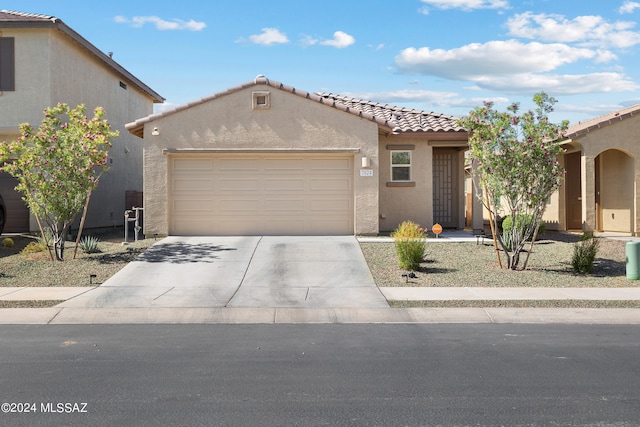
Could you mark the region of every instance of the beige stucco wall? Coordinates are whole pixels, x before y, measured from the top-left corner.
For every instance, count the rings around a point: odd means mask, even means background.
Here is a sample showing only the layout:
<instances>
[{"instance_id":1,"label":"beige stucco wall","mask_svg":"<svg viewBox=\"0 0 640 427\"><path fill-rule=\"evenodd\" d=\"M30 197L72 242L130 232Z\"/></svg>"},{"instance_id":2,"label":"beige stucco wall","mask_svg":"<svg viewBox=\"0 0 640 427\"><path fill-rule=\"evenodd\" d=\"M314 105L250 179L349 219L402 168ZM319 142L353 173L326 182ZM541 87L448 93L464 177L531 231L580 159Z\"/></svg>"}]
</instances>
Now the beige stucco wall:
<instances>
[{"instance_id":1,"label":"beige stucco wall","mask_svg":"<svg viewBox=\"0 0 640 427\"><path fill-rule=\"evenodd\" d=\"M380 162L379 180L380 196L380 204L379 208L381 232L392 231L401 223L406 220L410 220L426 228L430 229L433 224L433 202L432 189L433 183L432 172L433 168L432 153L432 147L424 140L406 138L398 139L381 135L379 144ZM409 146L414 145L412 151L412 159L411 178L415 186L405 187L391 187L387 185L391 180L391 152L395 150L403 150L403 146Z\"/></svg>"},{"instance_id":2,"label":"beige stucco wall","mask_svg":"<svg viewBox=\"0 0 640 427\"><path fill-rule=\"evenodd\" d=\"M640 233L640 217L637 207L640 196L640 163L636 159L640 158L640 118L636 115L592 131L573 140L582 146L582 174L583 222L587 231L597 231L598 213L596 209L596 186L595 177L597 172L600 177L600 200L602 208L600 229L604 231L616 231L636 234ZM596 172L595 159L600 158L600 169Z\"/></svg>"},{"instance_id":3,"label":"beige stucco wall","mask_svg":"<svg viewBox=\"0 0 640 427\"><path fill-rule=\"evenodd\" d=\"M153 112L153 99L147 95L96 58L68 36L55 29L2 29L3 36L15 36L16 91L3 93L0 97L0 127L17 127L19 123L28 122L36 126L41 122L43 109L61 102L67 103L72 107L84 102L87 115L92 118L95 107L102 106L113 130L119 130L120 136L112 141L113 146L110 152L110 171L101 178L99 187L92 195L85 227L99 227L123 225L126 190L142 191L142 145L140 139L125 130L124 124ZM31 229L36 231L37 225L32 220ZM121 80L127 85L126 91L120 85Z\"/></svg>"},{"instance_id":4,"label":"beige stucco wall","mask_svg":"<svg viewBox=\"0 0 640 427\"><path fill-rule=\"evenodd\" d=\"M360 151L354 155L355 234L374 234L378 232L378 170L379 166L377 125L370 121L282 90L265 85L257 85L236 91L178 112L161 117L145 125L144 136L144 154L145 234L168 235L168 182L168 157L162 149L208 149L301 150L350 149L354 148ZM270 95L271 109L257 110L252 109L252 94L256 91L267 91ZM361 161L362 156L370 159L374 177L360 177ZM158 128L159 135L153 137L152 130Z\"/></svg>"},{"instance_id":5,"label":"beige stucco wall","mask_svg":"<svg viewBox=\"0 0 640 427\"><path fill-rule=\"evenodd\" d=\"M634 197L634 170L633 159L622 152L617 150L609 150L600 154L600 167L601 185L600 198L602 206L602 228L605 231L622 232L630 232L633 227Z\"/></svg>"}]
</instances>

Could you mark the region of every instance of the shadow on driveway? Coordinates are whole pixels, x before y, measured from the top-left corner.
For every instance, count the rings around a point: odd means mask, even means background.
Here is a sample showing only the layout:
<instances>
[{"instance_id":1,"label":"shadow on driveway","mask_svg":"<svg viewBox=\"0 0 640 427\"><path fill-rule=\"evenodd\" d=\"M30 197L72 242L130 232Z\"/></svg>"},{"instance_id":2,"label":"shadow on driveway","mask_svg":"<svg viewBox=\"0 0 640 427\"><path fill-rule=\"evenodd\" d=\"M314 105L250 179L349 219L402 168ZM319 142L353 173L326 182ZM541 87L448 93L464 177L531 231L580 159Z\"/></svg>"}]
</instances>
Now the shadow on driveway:
<instances>
[{"instance_id":1,"label":"shadow on driveway","mask_svg":"<svg viewBox=\"0 0 640 427\"><path fill-rule=\"evenodd\" d=\"M182 264L189 263L210 263L220 259L219 252L236 251L236 248L222 246L209 243L187 244L179 242L170 242L157 244L148 249L135 260L137 262Z\"/></svg>"}]
</instances>

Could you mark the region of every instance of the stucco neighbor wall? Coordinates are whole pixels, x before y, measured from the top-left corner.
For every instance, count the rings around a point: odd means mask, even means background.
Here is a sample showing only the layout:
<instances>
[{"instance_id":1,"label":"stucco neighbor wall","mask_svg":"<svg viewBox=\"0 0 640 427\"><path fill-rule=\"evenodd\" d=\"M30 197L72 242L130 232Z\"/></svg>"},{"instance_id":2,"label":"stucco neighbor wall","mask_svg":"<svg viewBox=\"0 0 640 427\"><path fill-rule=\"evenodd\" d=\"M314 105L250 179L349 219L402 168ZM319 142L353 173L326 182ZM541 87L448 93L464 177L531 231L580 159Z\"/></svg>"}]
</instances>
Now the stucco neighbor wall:
<instances>
[{"instance_id":1,"label":"stucco neighbor wall","mask_svg":"<svg viewBox=\"0 0 640 427\"><path fill-rule=\"evenodd\" d=\"M256 85L220 96L206 102L194 105L184 110L163 116L146 124L144 130L144 155L145 235L168 235L169 177L168 156L162 153L164 149L201 149L288 150L359 149L354 156L355 234L376 234L378 230L378 146L378 126L370 121L282 90L265 85ZM252 105L252 93L258 91L270 92L270 109L253 110ZM369 157L375 177L360 177L361 157ZM151 135L154 128L158 128L159 136Z\"/></svg>"},{"instance_id":2,"label":"stucco neighbor wall","mask_svg":"<svg viewBox=\"0 0 640 427\"><path fill-rule=\"evenodd\" d=\"M15 60L16 90L3 92L0 98L0 129L17 128L20 123L27 122L35 126L41 122L44 109L63 101L74 108L81 103L85 104L87 116L92 117L94 108L102 105L113 130L119 130L120 136L112 141L113 146L110 152L110 171L101 178L98 188L92 195L85 227L104 227L124 224L125 190L142 191L142 145L141 140L124 129L125 123L153 113L153 99L100 61L69 37L56 29L2 28L2 37L15 37ZM17 133L4 133L3 140L16 139ZM39 228L32 217L30 228L33 232ZM121 81L127 86L126 90L119 85Z\"/></svg>"},{"instance_id":3,"label":"stucco neighbor wall","mask_svg":"<svg viewBox=\"0 0 640 427\"><path fill-rule=\"evenodd\" d=\"M633 228L634 196L634 164L633 159L621 151L613 150L604 151L600 156L600 161L601 191L600 198L602 206L602 229L606 231L621 232L630 232Z\"/></svg>"},{"instance_id":4,"label":"stucco neighbor wall","mask_svg":"<svg viewBox=\"0 0 640 427\"><path fill-rule=\"evenodd\" d=\"M98 227L122 225L124 221L125 195L126 190L142 191L143 184L142 167L142 145L140 139L131 134L125 129L124 125L134 119L153 113L153 99L113 71L107 68L92 55L85 51L76 48L77 43L56 31L51 40L51 91L51 103L64 102L73 107L81 103L85 103L87 116L92 118L94 109L99 106L103 107L112 129L119 131L119 136L112 140L112 147L109 153L109 170L101 179L97 190L92 194L85 227ZM126 89L121 86L121 82L125 85Z\"/></svg>"},{"instance_id":5,"label":"stucco neighbor wall","mask_svg":"<svg viewBox=\"0 0 640 427\"><path fill-rule=\"evenodd\" d=\"M640 232L640 215L638 211L638 202L640 198L640 164L638 160L640 156L640 116L634 116L605 126L573 139L573 143L579 143L582 147L582 176L583 222L587 231L611 231L628 232L638 236ZM600 219L596 206L596 175L600 177L600 204L601 208ZM596 158L599 162L599 169L596 170L597 165Z\"/></svg>"}]
</instances>

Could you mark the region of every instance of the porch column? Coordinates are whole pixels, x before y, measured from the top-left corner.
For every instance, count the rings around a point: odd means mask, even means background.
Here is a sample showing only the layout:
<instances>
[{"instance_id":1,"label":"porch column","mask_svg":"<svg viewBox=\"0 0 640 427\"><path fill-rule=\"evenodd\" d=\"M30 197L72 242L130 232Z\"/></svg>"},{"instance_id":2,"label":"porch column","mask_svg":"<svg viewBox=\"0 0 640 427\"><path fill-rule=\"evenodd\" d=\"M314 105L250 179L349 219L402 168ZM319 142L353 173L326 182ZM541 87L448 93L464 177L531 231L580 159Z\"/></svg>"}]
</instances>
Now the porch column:
<instances>
[{"instance_id":1,"label":"porch column","mask_svg":"<svg viewBox=\"0 0 640 427\"><path fill-rule=\"evenodd\" d=\"M596 199L595 190L596 186L595 179L596 175L595 170L595 162L594 157L582 155L582 166L581 170L582 174L582 182L583 184L581 189L582 205L582 228L584 232L592 232L596 231L597 223Z\"/></svg>"}]
</instances>

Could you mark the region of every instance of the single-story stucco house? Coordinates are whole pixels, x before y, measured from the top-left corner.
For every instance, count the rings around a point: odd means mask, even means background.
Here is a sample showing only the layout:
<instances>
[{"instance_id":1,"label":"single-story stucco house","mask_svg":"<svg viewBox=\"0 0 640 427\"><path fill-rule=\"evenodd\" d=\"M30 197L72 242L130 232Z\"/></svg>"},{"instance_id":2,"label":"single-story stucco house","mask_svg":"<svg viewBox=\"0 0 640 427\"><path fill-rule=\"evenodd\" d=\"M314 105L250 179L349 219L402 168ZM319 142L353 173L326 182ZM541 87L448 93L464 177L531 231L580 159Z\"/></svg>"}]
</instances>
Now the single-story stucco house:
<instances>
[{"instance_id":1,"label":"single-story stucco house","mask_svg":"<svg viewBox=\"0 0 640 427\"><path fill-rule=\"evenodd\" d=\"M567 151L562 157L566 173L564 185L552 199L545 216L545 221L557 222L559 230L578 230L602 232L619 232L636 236L640 235L640 163L636 161L640 156L640 103L584 122L570 126L566 133L566 140L562 143Z\"/></svg>"},{"instance_id":2,"label":"single-story stucco house","mask_svg":"<svg viewBox=\"0 0 640 427\"><path fill-rule=\"evenodd\" d=\"M338 95L305 92L259 75L252 81L163 112L147 116L126 125L126 130L143 139L143 155L145 213L144 234L149 235L371 235L395 229L403 220L412 220L427 228L438 222L445 228L465 228L464 153L468 146L468 133L457 125L454 117L355 99ZM481 209L474 209L478 214L474 224L482 227Z\"/></svg>"}]
</instances>

